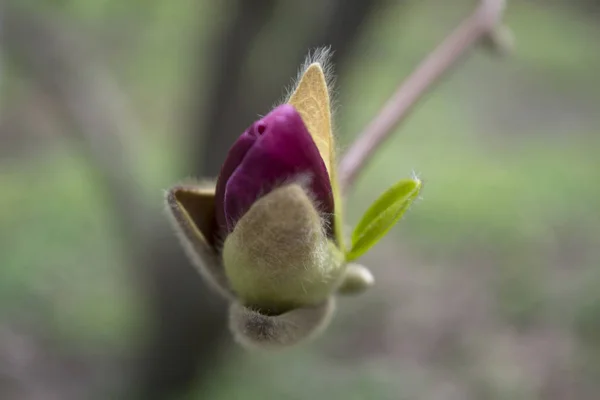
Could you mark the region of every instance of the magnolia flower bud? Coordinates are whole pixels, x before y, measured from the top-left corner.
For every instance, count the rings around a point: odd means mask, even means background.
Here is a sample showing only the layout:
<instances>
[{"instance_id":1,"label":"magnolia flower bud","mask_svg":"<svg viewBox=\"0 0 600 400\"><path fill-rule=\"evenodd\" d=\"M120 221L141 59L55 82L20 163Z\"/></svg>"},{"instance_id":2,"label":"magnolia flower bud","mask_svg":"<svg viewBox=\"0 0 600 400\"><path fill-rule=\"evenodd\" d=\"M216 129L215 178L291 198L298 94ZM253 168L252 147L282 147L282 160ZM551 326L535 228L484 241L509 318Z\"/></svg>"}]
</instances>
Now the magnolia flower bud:
<instances>
[{"instance_id":1,"label":"magnolia flower bud","mask_svg":"<svg viewBox=\"0 0 600 400\"><path fill-rule=\"evenodd\" d=\"M239 138L228 153L217 182L216 193L216 217L219 224L226 234L232 232L236 224L257 200L282 184L302 178L308 181L306 189L321 213L329 231L332 227L331 220L334 210L332 189L327 169L316 145L300 115L293 106L286 104L277 107L266 116L252 124Z\"/></svg>"},{"instance_id":2,"label":"magnolia flower bud","mask_svg":"<svg viewBox=\"0 0 600 400\"><path fill-rule=\"evenodd\" d=\"M331 122L329 91L323 67L328 51L315 52L316 60L306 64L300 80L287 102L254 123L241 135L228 152L215 186L195 183L175 186L167 192L166 201L173 224L192 260L207 280L230 301L230 327L239 343L249 347L276 348L297 344L321 331L331 320L335 294L358 294L369 288L375 280L366 268L349 262L361 257L399 220L419 193L421 184L416 178L400 181L381 196L367 211L353 232L350 247L344 245L341 198L336 176L335 151Z\"/></svg>"},{"instance_id":3,"label":"magnolia flower bud","mask_svg":"<svg viewBox=\"0 0 600 400\"><path fill-rule=\"evenodd\" d=\"M268 314L284 312L294 308L322 303L331 294L343 271L344 257L333 241L327 237L320 215L303 187L297 183L291 183L275 190L256 201L249 210L238 222L232 233L227 236L223 249L223 263L232 288L245 304Z\"/></svg>"},{"instance_id":4,"label":"magnolia flower bud","mask_svg":"<svg viewBox=\"0 0 600 400\"><path fill-rule=\"evenodd\" d=\"M216 188L216 218L224 232L223 261L226 273L232 288L244 304L267 313L280 313L297 307L322 303L331 293L342 272L343 255L332 240L334 207L332 190L327 169L316 145L300 115L292 105L281 105L252 125L232 147L222 169Z\"/></svg>"}]
</instances>

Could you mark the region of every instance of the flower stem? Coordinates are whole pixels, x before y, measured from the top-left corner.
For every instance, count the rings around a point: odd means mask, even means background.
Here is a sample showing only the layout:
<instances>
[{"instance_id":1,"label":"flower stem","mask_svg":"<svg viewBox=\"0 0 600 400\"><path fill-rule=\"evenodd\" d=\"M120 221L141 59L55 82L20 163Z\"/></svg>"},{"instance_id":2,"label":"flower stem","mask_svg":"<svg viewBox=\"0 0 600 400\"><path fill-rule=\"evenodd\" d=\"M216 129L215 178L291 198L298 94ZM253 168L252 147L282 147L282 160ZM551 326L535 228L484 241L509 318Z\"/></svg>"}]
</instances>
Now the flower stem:
<instances>
[{"instance_id":1,"label":"flower stem","mask_svg":"<svg viewBox=\"0 0 600 400\"><path fill-rule=\"evenodd\" d=\"M339 178L343 190L350 189L358 174L375 153L379 147L395 130L406 118L417 103L451 68L477 44L484 38L493 38L492 33L498 28L505 5L505 0L481 0L477 8L434 50L421 63L411 75L402 83L377 115L357 138L342 158L339 167Z\"/></svg>"}]
</instances>

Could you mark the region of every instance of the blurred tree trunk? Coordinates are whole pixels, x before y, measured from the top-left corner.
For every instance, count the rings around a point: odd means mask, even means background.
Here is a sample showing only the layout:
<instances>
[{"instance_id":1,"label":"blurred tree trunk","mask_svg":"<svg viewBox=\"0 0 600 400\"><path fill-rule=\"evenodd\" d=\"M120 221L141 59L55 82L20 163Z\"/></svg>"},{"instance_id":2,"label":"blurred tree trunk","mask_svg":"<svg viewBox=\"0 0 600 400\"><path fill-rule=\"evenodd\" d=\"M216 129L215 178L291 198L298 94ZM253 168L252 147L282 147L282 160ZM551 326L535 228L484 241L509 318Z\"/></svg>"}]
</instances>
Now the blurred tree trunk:
<instances>
[{"instance_id":1,"label":"blurred tree trunk","mask_svg":"<svg viewBox=\"0 0 600 400\"><path fill-rule=\"evenodd\" d=\"M359 37L363 22L376 10L384 4L385 0L355 0L305 1L301 6L315 10L297 24L308 28L303 32L272 32L263 39L270 42L261 45L272 49L285 48L286 52L279 53L275 51L267 58L261 58L252 75L246 72L253 55L250 51L255 47L257 38L274 18L295 19L295 14L277 12L283 2L273 0L239 1L230 4L234 13L230 22L216 38L210 58L201 53L200 59L211 60L209 75L211 84L206 91L206 77L192 80L201 84L192 92L189 157L192 166L181 176L187 176L191 171L197 176L216 177L229 147L260 112L265 113L282 94L282 89L290 84L308 49L329 44L335 50L334 61L338 70L342 69L355 41ZM146 247L150 251L148 259L154 290L157 334L151 348L142 381L146 398L163 398L159 393L171 393L189 388L195 378L202 380L218 366L221 344L230 342L230 335L227 329L225 304L210 292L190 265L177 243L162 229L156 229L157 234ZM310 20L318 18L319 14L326 14L322 26L315 26ZM207 93L210 100L204 114L198 111ZM248 88L258 88L258 91L243 91ZM285 28L288 24L277 24Z\"/></svg>"},{"instance_id":2,"label":"blurred tree trunk","mask_svg":"<svg viewBox=\"0 0 600 400\"><path fill-rule=\"evenodd\" d=\"M200 176L217 176L226 153L235 140L260 112L266 112L282 94L282 88L289 85L308 49L323 45L331 45L335 51L335 66L341 71L353 44L359 36L362 24L385 0L359 1L303 1L302 6L313 9L313 14L303 14L306 19L299 23L307 27L306 32L273 32L264 39L273 42L262 45L271 48L287 48L283 58L277 51L260 61L253 74L243 74L253 56L250 52L258 35L277 14L277 8L281 3L274 0L238 1L234 4L235 14L229 26L221 33L213 47L211 58L202 54L201 58L212 60L211 86L208 91L209 100L206 114L198 113L196 108L191 111L191 141L189 157L192 163L191 169ZM155 344L158 355L145 380L149 394L163 391L157 385L187 386L198 372L209 371L217 365L219 344L222 339L229 341L225 318L226 312L223 302L214 300L189 266L178 246L158 237L147 247L153 250L151 260L157 286L157 319L162 322L158 327L160 333ZM193 92L192 106L196 107L204 101L206 79L196 79L203 84ZM327 15L320 28L311 23L311 18L318 19L318 13ZM281 18L294 19L295 15L286 14ZM260 90L244 92L249 86ZM164 380L164 376L171 376L171 381ZM284 27L288 24L277 24Z\"/></svg>"},{"instance_id":3,"label":"blurred tree trunk","mask_svg":"<svg viewBox=\"0 0 600 400\"><path fill-rule=\"evenodd\" d=\"M291 22L299 16L294 14L294 9L284 10L276 15L275 4L281 6L283 2L270 0L248 2L241 0L237 2L237 19L222 36L214 47L212 57L207 58L216 61L212 68L212 86L208 92L210 100L205 114L198 113L196 109L191 112L192 152L202 148L207 149L203 158L191 153L195 171L201 171L210 176L216 176L226 153L237 137L255 120L259 113L266 113L282 95L282 90L290 84L309 49L321 46L331 46L334 51L333 61L338 72L343 71L345 62L363 27L363 23L377 10L382 8L390 0L311 0L299 2L298 7L313 11L299 14L301 21ZM253 56L249 52L257 46L250 46L249 36L255 36L259 31L247 30L247 19L254 20L257 13L267 12L290 23L279 23L264 39L260 47L269 49L268 57L255 57L251 76L247 74L249 59ZM200 98L191 102L193 106L201 105L206 91L199 86L195 92ZM305 31L288 31L290 27L303 26ZM264 22L260 28L269 29ZM203 85L207 81L200 79Z\"/></svg>"},{"instance_id":4,"label":"blurred tree trunk","mask_svg":"<svg viewBox=\"0 0 600 400\"><path fill-rule=\"evenodd\" d=\"M196 379L204 379L203 373L207 373L219 367L220 353L223 344L230 340L227 324L227 311L225 302L213 293L190 263L171 230L159 224L148 241L148 257L146 263L148 267L152 306L155 322L154 333L142 366L141 389L141 399L164 399L166 395L188 391ZM275 4L274 0L242 1L235 15L219 37L213 66L222 76L231 78L218 81L223 93L216 93L210 97L222 103L227 102L227 94L234 91L239 78L236 69L262 27L267 23ZM228 148L222 147L212 148L193 145L189 158L192 172L198 176L216 177ZM193 126L189 130L194 141L206 135L211 138L232 137L230 133L217 127ZM193 115L199 113L194 109ZM199 88L200 93L205 92Z\"/></svg>"},{"instance_id":5,"label":"blurred tree trunk","mask_svg":"<svg viewBox=\"0 0 600 400\"><path fill-rule=\"evenodd\" d=\"M245 1L239 0L233 6L235 13L229 25L218 35L209 58L203 53L200 58L211 60L210 86L207 92L205 77L193 80L202 84L193 91L190 133L190 148L191 171L199 176L216 177L229 147L260 112L265 113L282 94L282 89L290 84L308 49L329 44L335 50L334 61L338 71L342 69L355 41L359 37L363 22L376 10L384 4L385 0L323 1L315 0L303 2L301 6L313 9L313 13L303 14L305 19L296 24L308 28L303 32L273 32L263 40L271 42L261 45L272 49L285 48L286 52L279 53L275 51L267 58L259 59L259 67L253 69L253 74L245 73L252 57L250 51L262 30L267 29L270 19L275 18L281 2L270 0ZM208 291L186 259L178 244L163 234L164 230L156 229L158 235L148 244L150 269L153 275L155 306L158 333L153 344L143 380L146 394L166 393L177 388L184 388L193 383L192 378L204 379L202 375L218 366L220 344L231 341L227 330L225 305ZM197 111L208 91L209 100L205 115ZM325 14L324 23L319 27L311 23L311 19L318 19L318 14ZM288 13L280 17L291 20L296 16ZM258 91L243 91L248 88L258 88ZM277 24L285 28L288 24ZM187 176L190 170L181 175Z\"/></svg>"}]
</instances>

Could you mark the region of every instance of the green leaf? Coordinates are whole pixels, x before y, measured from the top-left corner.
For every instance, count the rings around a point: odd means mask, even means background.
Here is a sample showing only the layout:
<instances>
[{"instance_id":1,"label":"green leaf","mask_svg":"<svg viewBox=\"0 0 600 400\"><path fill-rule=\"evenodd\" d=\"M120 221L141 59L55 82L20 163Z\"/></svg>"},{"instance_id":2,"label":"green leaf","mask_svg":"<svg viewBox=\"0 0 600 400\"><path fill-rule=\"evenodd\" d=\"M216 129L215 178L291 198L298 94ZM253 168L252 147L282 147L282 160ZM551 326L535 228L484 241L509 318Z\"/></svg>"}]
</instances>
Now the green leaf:
<instances>
[{"instance_id":1,"label":"green leaf","mask_svg":"<svg viewBox=\"0 0 600 400\"><path fill-rule=\"evenodd\" d=\"M394 225L402 216L418 195L422 186L421 181L415 178L402 180L397 183L381 195L370 207L366 212L354 230L352 237L352 245L350 250L346 254L346 261L353 261L362 255L378 242Z\"/></svg>"}]
</instances>

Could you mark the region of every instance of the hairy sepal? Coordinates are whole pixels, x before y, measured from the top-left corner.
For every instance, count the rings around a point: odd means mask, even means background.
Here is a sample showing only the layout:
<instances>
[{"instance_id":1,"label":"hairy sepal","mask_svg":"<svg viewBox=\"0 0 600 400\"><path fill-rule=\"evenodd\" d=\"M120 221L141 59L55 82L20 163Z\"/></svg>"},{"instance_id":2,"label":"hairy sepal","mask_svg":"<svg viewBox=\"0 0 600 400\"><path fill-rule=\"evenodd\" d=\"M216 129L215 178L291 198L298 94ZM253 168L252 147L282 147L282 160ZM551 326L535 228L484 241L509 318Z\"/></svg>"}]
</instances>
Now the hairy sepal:
<instances>
[{"instance_id":1,"label":"hairy sepal","mask_svg":"<svg viewBox=\"0 0 600 400\"><path fill-rule=\"evenodd\" d=\"M235 298L228 283L219 255L215 247L215 239L214 234L216 227L214 216L215 184L207 182L199 183L194 182L177 185L167 190L165 197L165 203L167 207L167 212L172 225L186 253L191 261L211 287L228 299Z\"/></svg>"},{"instance_id":2,"label":"hairy sepal","mask_svg":"<svg viewBox=\"0 0 600 400\"><path fill-rule=\"evenodd\" d=\"M334 298L330 297L323 302L314 306L298 308L275 316L266 315L235 302L231 305L229 313L229 325L236 341L248 349L267 350L275 350L299 344L315 337L327 327L331 321L334 309Z\"/></svg>"},{"instance_id":3,"label":"hairy sepal","mask_svg":"<svg viewBox=\"0 0 600 400\"><path fill-rule=\"evenodd\" d=\"M335 289L342 277L344 270L344 256L332 240L327 237L321 216L302 185L298 183L289 183L272 191L255 202L249 210L237 223L234 230L225 240L222 254L226 274L233 290L244 305L265 314L275 315L300 307L317 305L325 301Z\"/></svg>"}]
</instances>

